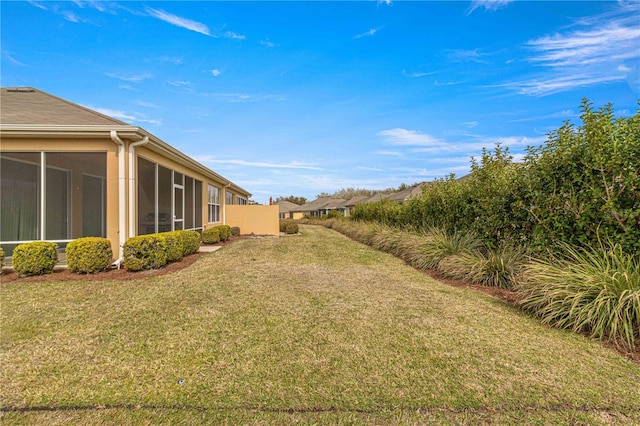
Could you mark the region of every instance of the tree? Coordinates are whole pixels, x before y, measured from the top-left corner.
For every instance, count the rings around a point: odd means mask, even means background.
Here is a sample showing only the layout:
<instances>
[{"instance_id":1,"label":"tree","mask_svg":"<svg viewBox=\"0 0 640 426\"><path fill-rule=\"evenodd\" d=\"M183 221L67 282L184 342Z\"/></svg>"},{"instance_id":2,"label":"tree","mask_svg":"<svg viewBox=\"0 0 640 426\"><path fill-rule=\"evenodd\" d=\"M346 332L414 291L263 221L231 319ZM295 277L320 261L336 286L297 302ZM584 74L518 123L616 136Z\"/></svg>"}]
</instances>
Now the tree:
<instances>
[{"instance_id":1,"label":"tree","mask_svg":"<svg viewBox=\"0 0 640 426\"><path fill-rule=\"evenodd\" d=\"M287 197L279 197L274 200L274 204L283 201L287 201L298 205L302 205L306 203L307 201L306 197L302 197L291 195Z\"/></svg>"}]
</instances>

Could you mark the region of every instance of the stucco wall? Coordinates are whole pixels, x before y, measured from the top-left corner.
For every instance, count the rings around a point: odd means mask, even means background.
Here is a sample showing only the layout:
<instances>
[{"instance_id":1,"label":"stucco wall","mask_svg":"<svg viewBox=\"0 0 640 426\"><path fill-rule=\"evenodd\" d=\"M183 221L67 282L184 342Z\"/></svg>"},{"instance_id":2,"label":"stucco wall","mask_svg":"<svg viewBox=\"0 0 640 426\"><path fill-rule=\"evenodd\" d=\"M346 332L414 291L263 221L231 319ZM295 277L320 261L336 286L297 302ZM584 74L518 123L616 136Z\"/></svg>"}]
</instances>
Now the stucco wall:
<instances>
[{"instance_id":1,"label":"stucco wall","mask_svg":"<svg viewBox=\"0 0 640 426\"><path fill-rule=\"evenodd\" d=\"M226 224L230 226L236 226L240 228L241 234L270 235L279 235L279 206L275 205L226 205Z\"/></svg>"}]
</instances>

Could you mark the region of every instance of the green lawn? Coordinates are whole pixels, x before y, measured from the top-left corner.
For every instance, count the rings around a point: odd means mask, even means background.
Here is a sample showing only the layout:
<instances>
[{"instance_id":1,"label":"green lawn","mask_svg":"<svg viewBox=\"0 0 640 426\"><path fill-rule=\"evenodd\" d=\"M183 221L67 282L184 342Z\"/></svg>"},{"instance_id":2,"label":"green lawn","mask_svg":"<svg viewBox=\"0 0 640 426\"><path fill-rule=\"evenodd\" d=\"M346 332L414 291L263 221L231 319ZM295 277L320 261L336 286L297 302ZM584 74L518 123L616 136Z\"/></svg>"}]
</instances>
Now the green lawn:
<instances>
[{"instance_id":1,"label":"green lawn","mask_svg":"<svg viewBox=\"0 0 640 426\"><path fill-rule=\"evenodd\" d=\"M2 284L1 288L1 423L6 424L300 424L640 424L640 366L585 337L542 326L538 321L481 292L444 285L409 267L396 258L354 242L329 229L301 225L302 235L275 239L244 239L204 256L192 266L174 274L123 281L86 281Z\"/></svg>"}]
</instances>

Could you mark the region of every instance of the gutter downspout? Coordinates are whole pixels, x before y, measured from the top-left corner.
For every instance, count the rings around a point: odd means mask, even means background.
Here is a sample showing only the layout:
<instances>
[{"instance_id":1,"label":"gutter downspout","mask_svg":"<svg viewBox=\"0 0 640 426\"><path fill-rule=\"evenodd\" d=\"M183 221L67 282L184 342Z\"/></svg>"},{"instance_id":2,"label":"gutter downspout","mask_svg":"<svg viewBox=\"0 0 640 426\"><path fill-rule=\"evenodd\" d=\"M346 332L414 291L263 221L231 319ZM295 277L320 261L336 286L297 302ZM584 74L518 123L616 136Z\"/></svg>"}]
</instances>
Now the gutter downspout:
<instances>
[{"instance_id":1,"label":"gutter downspout","mask_svg":"<svg viewBox=\"0 0 640 426\"><path fill-rule=\"evenodd\" d=\"M125 217L126 213L125 198L126 183L125 168L125 144L118 136L117 131L111 129L110 134L112 141L118 145L118 192L119 198L118 202L119 220L119 237L118 258L114 263L117 267L119 269L123 261L123 255L122 248L126 240L126 224Z\"/></svg>"},{"instance_id":2,"label":"gutter downspout","mask_svg":"<svg viewBox=\"0 0 640 426\"><path fill-rule=\"evenodd\" d=\"M224 225L226 225L226 210L227 206L226 197L227 188L231 186L231 184L233 183L229 182L223 187L223 193L224 199L223 197L224 205L222 223Z\"/></svg>"},{"instance_id":3,"label":"gutter downspout","mask_svg":"<svg viewBox=\"0 0 640 426\"><path fill-rule=\"evenodd\" d=\"M129 232L128 236L132 237L136 235L135 218L135 178L134 174L135 158L135 148L139 146L147 144L149 141L149 136L145 136L142 140L129 144L129 166L128 170L129 174Z\"/></svg>"}]
</instances>

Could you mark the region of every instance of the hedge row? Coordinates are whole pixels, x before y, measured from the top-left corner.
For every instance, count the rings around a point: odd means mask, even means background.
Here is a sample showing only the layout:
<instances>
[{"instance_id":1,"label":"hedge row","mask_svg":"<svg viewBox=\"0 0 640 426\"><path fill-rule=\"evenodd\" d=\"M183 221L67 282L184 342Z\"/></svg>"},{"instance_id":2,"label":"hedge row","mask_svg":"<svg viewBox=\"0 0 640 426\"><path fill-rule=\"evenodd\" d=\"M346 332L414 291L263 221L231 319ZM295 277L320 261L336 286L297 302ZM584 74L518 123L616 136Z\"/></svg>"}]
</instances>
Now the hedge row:
<instances>
[{"instance_id":1,"label":"hedge row","mask_svg":"<svg viewBox=\"0 0 640 426\"><path fill-rule=\"evenodd\" d=\"M602 241L610 240L620 245L624 252L632 254L640 250L640 110L630 118L614 118L612 106L608 105L596 112L585 99L582 104L581 127L568 123L550 134L545 144L539 147L529 147L523 162L515 163L509 152L498 144L493 152L483 150L481 158L472 161L470 175L464 179L447 178L427 185L421 195L401 205L387 201L358 204L350 215L355 220L373 221L399 227L425 230L435 226L449 232L472 232L478 235L486 245L497 249L506 240L515 245L524 246L534 252L561 251L563 243L579 247L595 247Z\"/></svg>"},{"instance_id":2,"label":"hedge row","mask_svg":"<svg viewBox=\"0 0 640 426\"><path fill-rule=\"evenodd\" d=\"M219 225L211 228L205 229L202 233L202 239L203 243L208 244L215 244L219 242L223 242L228 240L232 235L239 235L241 230L237 227L233 228L227 225Z\"/></svg>"},{"instance_id":3,"label":"hedge row","mask_svg":"<svg viewBox=\"0 0 640 426\"><path fill-rule=\"evenodd\" d=\"M180 230L169 232L152 234L133 237L128 239L123 246L123 260L125 268L131 271L136 271L152 269L157 269L172 261L180 260L184 256L194 253L198 250L200 242L200 234L196 231L189 231Z\"/></svg>"}]
</instances>

